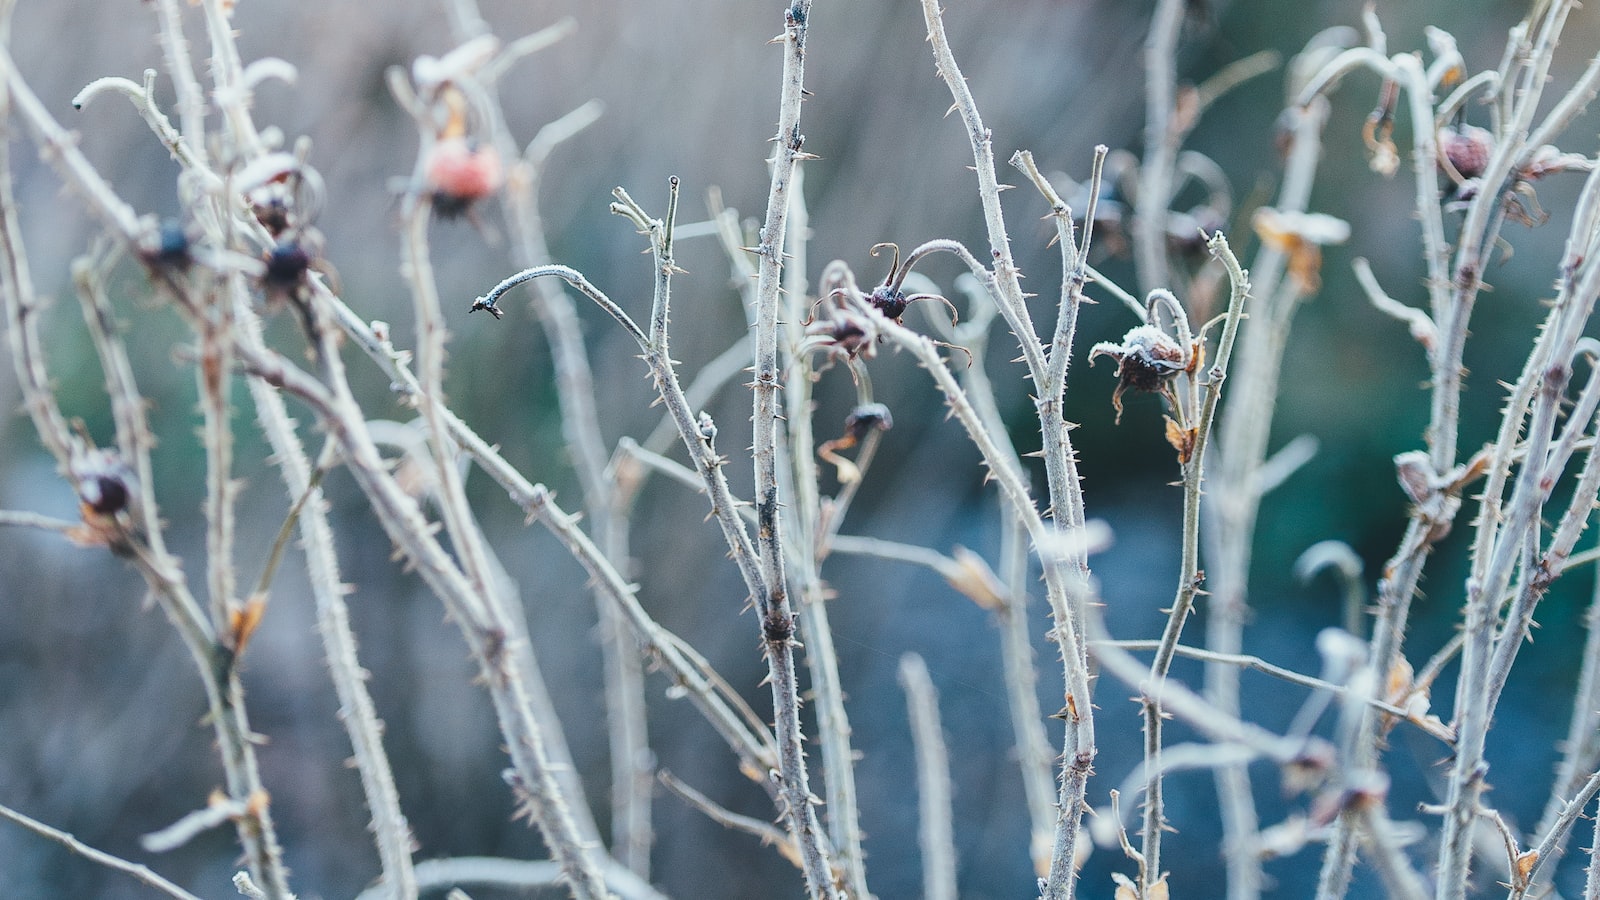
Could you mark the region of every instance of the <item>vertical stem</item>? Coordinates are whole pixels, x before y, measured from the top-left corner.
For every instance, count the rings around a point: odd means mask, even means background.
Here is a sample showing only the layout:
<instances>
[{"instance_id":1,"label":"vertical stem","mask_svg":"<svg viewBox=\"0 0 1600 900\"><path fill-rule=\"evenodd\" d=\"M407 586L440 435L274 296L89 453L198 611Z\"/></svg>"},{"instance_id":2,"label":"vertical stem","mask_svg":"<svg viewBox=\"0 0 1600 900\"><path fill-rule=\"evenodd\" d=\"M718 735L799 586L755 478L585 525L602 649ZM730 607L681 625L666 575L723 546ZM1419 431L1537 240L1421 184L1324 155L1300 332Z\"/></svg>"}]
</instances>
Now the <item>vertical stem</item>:
<instances>
[{"instance_id":1,"label":"vertical stem","mask_svg":"<svg viewBox=\"0 0 1600 900\"><path fill-rule=\"evenodd\" d=\"M1566 805L1566 800L1600 764L1600 577L1595 577L1591 589L1590 604L1585 617L1586 636L1577 688L1572 703L1572 713L1562 755L1547 803L1534 833L1541 834L1550 832ZM1564 849L1564 843L1557 843L1551 857L1558 857ZM1540 861L1547 869L1555 862L1553 858Z\"/></svg>"},{"instance_id":2,"label":"vertical stem","mask_svg":"<svg viewBox=\"0 0 1600 900\"><path fill-rule=\"evenodd\" d=\"M1257 294L1267 302L1251 316L1256 320L1240 336L1239 359L1230 402L1221 413L1214 484L1206 502L1210 539L1206 554L1211 596L1206 624L1206 647L1214 652L1233 655L1242 652L1242 630L1248 614L1247 601L1251 553L1261 500L1260 470L1264 462L1292 317L1305 294L1295 285L1279 287L1286 260L1283 251L1264 246L1251 266ZM1216 783L1224 830L1224 853L1228 866L1229 900L1252 900L1262 892L1262 872L1256 845L1258 820L1247 767L1228 764L1216 769ZM1321 148L1320 135L1330 105L1320 98L1294 112L1294 137L1277 206L1280 211L1305 211ZM1225 715L1240 715L1239 670L1234 666L1211 662L1205 668L1206 695Z\"/></svg>"},{"instance_id":3,"label":"vertical stem","mask_svg":"<svg viewBox=\"0 0 1600 900\"><path fill-rule=\"evenodd\" d=\"M246 380L261 428L268 439L291 502L304 498L299 517L299 527L326 658L340 706L339 718L351 740L352 754L371 816L371 828L381 864L384 885L393 900L415 900L418 890L411 855L412 833L400 805L398 792L382 741L383 726L366 685L367 674L358 661L356 641L344 599L347 587L341 583L334 536L321 489L314 484L311 466L280 394L255 378ZM244 331L249 337L258 334L258 324L249 321ZM235 311L242 318L246 306Z\"/></svg>"},{"instance_id":4,"label":"vertical stem","mask_svg":"<svg viewBox=\"0 0 1600 900\"><path fill-rule=\"evenodd\" d=\"M624 511L618 508L614 482L605 474L609 455L600 425L593 375L575 305L558 280L540 279L533 284L533 306L550 348L563 435L580 484L589 531L612 564L626 570L629 551L628 523ZM641 659L612 603L599 602L612 783L612 851L629 870L647 879L654 837L652 823L654 764L649 743ZM544 140L550 125L529 144L522 163L527 179L507 186L505 204L519 262L524 268L548 263L551 258L538 205L538 192L551 143ZM460 20L456 30L462 39L484 27L471 0L447 4ZM597 104L590 103L561 121L577 118L574 128L593 120Z\"/></svg>"},{"instance_id":5,"label":"vertical stem","mask_svg":"<svg viewBox=\"0 0 1600 900\"><path fill-rule=\"evenodd\" d=\"M782 812L799 848L809 896L830 899L839 896L809 786L799 714L800 700L794 657L796 622L785 573L778 465L779 377L778 332L779 294L793 170L803 156L799 123L804 80L805 45L812 3L808 0L796 0L784 8L783 71L777 132L767 207L758 250L754 368L753 439L758 558L765 595L755 597L768 665L780 759Z\"/></svg>"},{"instance_id":6,"label":"vertical stem","mask_svg":"<svg viewBox=\"0 0 1600 900\"><path fill-rule=\"evenodd\" d=\"M817 546L820 523L819 479L815 457L813 384L815 375L809 354L794 352L804 340L809 297L806 274L809 222L804 193L804 168L795 167L792 178L789 221L786 232L788 266L783 273L785 300L783 315L785 379L783 392L787 446L794 488L794 500L786 509L794 526L788 533L796 566L793 575L800 597L798 620L805 639L805 656L821 748L824 799L828 830L850 897L865 900L871 896L867 885L850 725L827 606L828 592L819 572L821 557Z\"/></svg>"},{"instance_id":7,"label":"vertical stem","mask_svg":"<svg viewBox=\"0 0 1600 900\"><path fill-rule=\"evenodd\" d=\"M1236 260L1220 232L1207 243L1226 268L1233 288L1214 362L1209 370L1195 417L1193 444L1188 460L1183 463L1184 493L1182 550L1177 595L1152 665L1149 682L1152 688L1143 695L1146 763L1150 776L1147 786L1142 844L1141 895L1150 896L1151 887L1162 880L1160 865L1161 835L1164 828L1160 764L1162 715L1160 694L1203 576L1199 568L1200 500L1203 482L1203 464L1215 413L1250 288L1249 278Z\"/></svg>"},{"instance_id":8,"label":"vertical stem","mask_svg":"<svg viewBox=\"0 0 1600 900\"><path fill-rule=\"evenodd\" d=\"M1167 286L1169 278L1166 244L1167 213L1172 191L1172 182L1179 132L1174 122L1174 104L1176 47L1184 13L1184 0L1159 0L1144 46L1146 101L1145 151L1141 163L1135 214L1135 262L1141 287L1146 291Z\"/></svg>"},{"instance_id":9,"label":"vertical stem","mask_svg":"<svg viewBox=\"0 0 1600 900\"><path fill-rule=\"evenodd\" d=\"M1043 896L1051 900L1073 896L1077 875L1073 860L1085 793L1095 753L1091 689L1081 622L1076 608L1087 566L1079 553L1050 553L1042 560L1056 641L1062 656L1064 672L1064 709L1067 722L1054 844ZM979 275L1020 346L1029 377L1043 394L1052 384L1044 346L1037 336L1020 284L1020 273L1014 262L999 195L990 130L986 128L949 44L938 0L923 0L922 9L939 76L945 81L967 130L989 242L992 268ZM1081 513L1081 494L1066 428L1052 428L1046 414L1054 406L1047 398L1040 408L1047 470L1053 472L1050 499L1058 521L1073 522ZM1036 547L1049 543L1029 493L1019 484L1005 489L1018 512L1028 514L1027 522ZM983 451L994 474L1016 475L1015 460L999 461L998 450L974 417L968 432ZM939 381L941 372L930 363L931 353L917 352ZM954 393L940 380L941 387L953 401ZM1064 494L1055 493L1064 484Z\"/></svg>"},{"instance_id":10,"label":"vertical stem","mask_svg":"<svg viewBox=\"0 0 1600 900\"><path fill-rule=\"evenodd\" d=\"M1007 588L1006 602L999 612L1007 693L1032 831L1030 852L1036 868L1049 865L1049 840L1054 829L1056 794L1052 778L1053 756L1044 724L1045 720L1037 695L1038 676L1028 619L1028 548L1026 531L1010 504L1002 502L1001 577Z\"/></svg>"},{"instance_id":11,"label":"vertical stem","mask_svg":"<svg viewBox=\"0 0 1600 900\"><path fill-rule=\"evenodd\" d=\"M208 306L198 310L196 326L200 333L197 378L203 418L203 442L207 461L205 503L208 594L213 625L226 643L230 641L228 616L237 603L234 561L235 503L236 486L231 477L233 438L230 397L232 374L232 300L223 294L243 289L242 276L234 275L221 291L212 292L201 300Z\"/></svg>"},{"instance_id":12,"label":"vertical stem","mask_svg":"<svg viewBox=\"0 0 1600 900\"><path fill-rule=\"evenodd\" d=\"M921 851L925 900L957 900L957 855L953 833L949 760L940 720L937 693L922 657L908 652L899 661L899 679L906 696L916 763L919 804L919 841Z\"/></svg>"}]
</instances>

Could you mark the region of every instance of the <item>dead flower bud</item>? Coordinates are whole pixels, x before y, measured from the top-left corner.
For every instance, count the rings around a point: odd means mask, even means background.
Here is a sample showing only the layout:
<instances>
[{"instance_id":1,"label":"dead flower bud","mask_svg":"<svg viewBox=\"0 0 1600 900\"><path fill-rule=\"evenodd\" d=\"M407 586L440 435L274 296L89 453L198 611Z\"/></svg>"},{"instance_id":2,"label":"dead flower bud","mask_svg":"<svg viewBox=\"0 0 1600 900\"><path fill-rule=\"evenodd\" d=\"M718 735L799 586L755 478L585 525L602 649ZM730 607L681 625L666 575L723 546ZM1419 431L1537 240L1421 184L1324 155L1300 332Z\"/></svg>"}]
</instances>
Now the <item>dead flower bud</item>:
<instances>
[{"instance_id":1,"label":"dead flower bud","mask_svg":"<svg viewBox=\"0 0 1600 900\"><path fill-rule=\"evenodd\" d=\"M1480 127L1464 124L1455 128L1441 128L1439 134L1439 149L1446 173L1459 185L1468 180L1478 178L1486 169L1494 148L1494 139L1492 133Z\"/></svg>"},{"instance_id":2,"label":"dead flower bud","mask_svg":"<svg viewBox=\"0 0 1600 900\"><path fill-rule=\"evenodd\" d=\"M893 427L892 417L887 406L880 403L869 403L856 406L845 419L845 429L854 441L858 441L874 430L885 431Z\"/></svg>"},{"instance_id":3,"label":"dead flower bud","mask_svg":"<svg viewBox=\"0 0 1600 900\"><path fill-rule=\"evenodd\" d=\"M1119 421L1122 410L1121 395L1130 388L1147 393L1164 393L1172 378L1187 368L1188 354L1178 341L1154 325L1139 325L1127 332L1121 343L1099 342L1092 347L1089 357L1091 363L1100 355L1110 356L1117 361L1118 383L1111 398Z\"/></svg>"},{"instance_id":4,"label":"dead flower bud","mask_svg":"<svg viewBox=\"0 0 1600 900\"><path fill-rule=\"evenodd\" d=\"M275 239L291 229L306 229L315 221L322 207L325 190L320 174L310 166L304 165L294 153L276 152L267 154L241 168L234 176L234 181L260 222Z\"/></svg>"},{"instance_id":5,"label":"dead flower bud","mask_svg":"<svg viewBox=\"0 0 1600 900\"><path fill-rule=\"evenodd\" d=\"M185 272L193 262L191 237L181 221L169 218L164 220L157 226L141 237L138 247L139 257L150 267Z\"/></svg>"},{"instance_id":6,"label":"dead flower bud","mask_svg":"<svg viewBox=\"0 0 1600 900\"><path fill-rule=\"evenodd\" d=\"M1350 225L1346 221L1326 214L1279 210L1272 207L1260 207L1252 217L1252 226L1262 243L1287 255L1289 272L1299 290L1308 294L1317 290L1320 285L1321 246L1344 243L1350 237Z\"/></svg>"},{"instance_id":7,"label":"dead flower bud","mask_svg":"<svg viewBox=\"0 0 1600 900\"><path fill-rule=\"evenodd\" d=\"M312 257L300 241L284 240L276 244L265 253L263 259L264 267L261 278L263 288L270 297L275 298L298 294L311 267Z\"/></svg>"},{"instance_id":8,"label":"dead flower bud","mask_svg":"<svg viewBox=\"0 0 1600 900\"><path fill-rule=\"evenodd\" d=\"M1312 824L1319 826L1329 826L1343 811L1367 809L1382 803L1387 796L1390 784L1388 776L1380 772L1373 771L1365 773L1354 773L1343 787L1324 792L1313 805L1309 817Z\"/></svg>"},{"instance_id":9,"label":"dead flower bud","mask_svg":"<svg viewBox=\"0 0 1600 900\"><path fill-rule=\"evenodd\" d=\"M1336 761L1334 747L1326 741L1314 738L1308 740L1305 746L1294 757L1284 764L1282 771L1283 786L1286 793L1296 795L1320 788L1334 769Z\"/></svg>"},{"instance_id":10,"label":"dead flower bud","mask_svg":"<svg viewBox=\"0 0 1600 900\"><path fill-rule=\"evenodd\" d=\"M863 315L844 309L837 309L828 317L815 320L806 326L806 335L834 352L849 358L863 357L870 358L875 355L875 342L878 335L878 327Z\"/></svg>"},{"instance_id":11,"label":"dead flower bud","mask_svg":"<svg viewBox=\"0 0 1600 900\"><path fill-rule=\"evenodd\" d=\"M114 450L97 449L87 452L73 461L71 471L86 521L92 516L110 517L127 509L132 498L135 480L133 471Z\"/></svg>"},{"instance_id":12,"label":"dead flower bud","mask_svg":"<svg viewBox=\"0 0 1600 900\"><path fill-rule=\"evenodd\" d=\"M1586 171L1590 163L1589 159L1579 154L1563 152L1553 145L1545 144L1537 148L1531 156L1528 163L1519 170L1518 175L1521 180L1527 181L1536 180L1552 174L1571 170Z\"/></svg>"},{"instance_id":13,"label":"dead flower bud","mask_svg":"<svg viewBox=\"0 0 1600 900\"><path fill-rule=\"evenodd\" d=\"M332 272L317 256L315 248L320 244L320 236L313 231L305 236L297 239L285 235L263 253L261 272L258 279L265 307L270 312L276 312L286 304L296 311L308 337L315 343L315 336L318 332L315 310L311 298L309 277L313 270Z\"/></svg>"},{"instance_id":14,"label":"dead flower bud","mask_svg":"<svg viewBox=\"0 0 1600 900\"><path fill-rule=\"evenodd\" d=\"M877 403L868 403L857 406L845 419L845 432L841 437L823 443L818 449L818 456L836 466L838 479L841 484L849 484L860 480L861 472L854 462L838 455L838 451L856 447L872 431L887 431L894 425L887 405Z\"/></svg>"},{"instance_id":15,"label":"dead flower bud","mask_svg":"<svg viewBox=\"0 0 1600 900\"><path fill-rule=\"evenodd\" d=\"M444 218L454 218L463 214L476 202L493 194L503 184L504 174L499 154L493 146L480 146L469 138L459 136L443 137L430 149L424 172L426 187L435 209Z\"/></svg>"}]
</instances>

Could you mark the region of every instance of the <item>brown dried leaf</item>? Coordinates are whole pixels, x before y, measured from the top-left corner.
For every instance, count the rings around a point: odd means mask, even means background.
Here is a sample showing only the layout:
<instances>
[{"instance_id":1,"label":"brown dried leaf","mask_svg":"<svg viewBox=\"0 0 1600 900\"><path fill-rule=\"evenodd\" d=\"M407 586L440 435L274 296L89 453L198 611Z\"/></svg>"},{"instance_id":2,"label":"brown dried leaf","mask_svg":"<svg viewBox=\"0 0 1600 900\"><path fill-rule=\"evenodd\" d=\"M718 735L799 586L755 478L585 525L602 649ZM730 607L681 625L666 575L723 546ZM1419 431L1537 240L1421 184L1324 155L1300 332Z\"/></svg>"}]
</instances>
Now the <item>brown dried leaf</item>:
<instances>
[{"instance_id":1,"label":"brown dried leaf","mask_svg":"<svg viewBox=\"0 0 1600 900\"><path fill-rule=\"evenodd\" d=\"M1411 689L1413 683L1414 671L1410 663L1403 658L1398 658L1387 674L1384 692L1385 700L1394 705L1400 705L1400 702Z\"/></svg>"},{"instance_id":2,"label":"brown dried leaf","mask_svg":"<svg viewBox=\"0 0 1600 900\"><path fill-rule=\"evenodd\" d=\"M1186 465L1191 459L1197 434L1197 429L1184 429L1170 417L1164 417L1166 425L1166 438L1171 446L1177 451L1180 465Z\"/></svg>"},{"instance_id":3,"label":"brown dried leaf","mask_svg":"<svg viewBox=\"0 0 1600 900\"><path fill-rule=\"evenodd\" d=\"M981 556L958 544L952 551L952 557L956 565L954 571L946 571L947 583L984 609L992 611L1002 608L1005 604L1006 590L996 574Z\"/></svg>"},{"instance_id":4,"label":"brown dried leaf","mask_svg":"<svg viewBox=\"0 0 1600 900\"><path fill-rule=\"evenodd\" d=\"M236 657L243 655L250 640L262 620L266 606L266 595L257 594L249 598L243 606L232 607L229 614L229 630L232 648Z\"/></svg>"},{"instance_id":5,"label":"brown dried leaf","mask_svg":"<svg viewBox=\"0 0 1600 900\"><path fill-rule=\"evenodd\" d=\"M1518 884L1527 884L1533 868L1539 862L1540 856L1538 849L1530 849L1516 856L1515 863L1515 876Z\"/></svg>"},{"instance_id":6,"label":"brown dried leaf","mask_svg":"<svg viewBox=\"0 0 1600 900\"><path fill-rule=\"evenodd\" d=\"M109 544L109 538L104 529L87 523L82 524L71 527L64 532L64 536L75 545L82 547L99 547Z\"/></svg>"}]
</instances>

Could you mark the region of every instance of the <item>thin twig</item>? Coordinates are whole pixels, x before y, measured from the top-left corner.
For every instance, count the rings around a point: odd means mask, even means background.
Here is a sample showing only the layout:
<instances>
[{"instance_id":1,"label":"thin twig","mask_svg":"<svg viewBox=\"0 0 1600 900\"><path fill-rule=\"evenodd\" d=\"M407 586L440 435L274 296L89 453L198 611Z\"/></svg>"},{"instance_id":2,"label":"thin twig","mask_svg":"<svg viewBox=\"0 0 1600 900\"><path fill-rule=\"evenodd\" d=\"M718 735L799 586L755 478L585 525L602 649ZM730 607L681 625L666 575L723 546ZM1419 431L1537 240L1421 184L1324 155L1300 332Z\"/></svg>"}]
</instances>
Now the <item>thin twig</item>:
<instances>
[{"instance_id":1,"label":"thin twig","mask_svg":"<svg viewBox=\"0 0 1600 900\"><path fill-rule=\"evenodd\" d=\"M748 833L758 838L763 845L777 847L782 855L799 867L800 859L793 841L786 832L765 821L733 812L718 804L668 771L662 769L658 777L663 786L681 799L724 827Z\"/></svg>"},{"instance_id":2,"label":"thin twig","mask_svg":"<svg viewBox=\"0 0 1600 900\"><path fill-rule=\"evenodd\" d=\"M131 876L142 883L178 900L199 900L199 898L155 873L148 868L86 845L69 833L53 828L4 805L0 805L0 818L5 818L98 864Z\"/></svg>"}]
</instances>

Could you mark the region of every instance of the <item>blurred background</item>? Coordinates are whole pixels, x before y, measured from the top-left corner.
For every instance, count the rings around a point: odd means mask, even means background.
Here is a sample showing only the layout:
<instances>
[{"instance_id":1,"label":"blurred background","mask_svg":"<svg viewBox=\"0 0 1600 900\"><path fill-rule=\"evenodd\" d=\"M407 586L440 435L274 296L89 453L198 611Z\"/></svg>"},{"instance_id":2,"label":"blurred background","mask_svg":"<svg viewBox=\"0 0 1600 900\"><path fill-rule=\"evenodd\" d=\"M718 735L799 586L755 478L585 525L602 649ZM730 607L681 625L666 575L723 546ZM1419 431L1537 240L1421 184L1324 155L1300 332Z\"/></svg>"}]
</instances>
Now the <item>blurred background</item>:
<instances>
[{"instance_id":1,"label":"blurred background","mask_svg":"<svg viewBox=\"0 0 1600 900\"><path fill-rule=\"evenodd\" d=\"M129 567L49 534L0 530L0 801L109 851L144 862L202 896L230 896L237 846L225 830L153 859L137 839L202 805L221 778L191 662ZM723 0L603 3L484 1L482 14L505 40L574 16L577 33L516 67L501 90L517 139L592 98L606 114L551 157L541 198L552 251L637 315L649 306L650 265L631 226L605 210L617 184L659 214L670 174L683 179L682 224L704 218L708 188L749 216L762 213L778 87L781 5ZM1283 665L1315 672L1314 634L1340 618L1335 586L1292 581L1292 561L1313 542L1349 541L1374 576L1395 546L1407 515L1390 458L1420 445L1427 407L1423 354L1399 324L1372 311L1349 277L1349 259L1365 255L1391 295L1415 305L1423 298L1409 183L1369 172L1359 127L1376 100L1376 78L1358 74L1336 96L1314 208L1354 222L1353 240L1327 252L1323 292L1298 314L1272 445L1309 433L1321 442L1317 457L1264 502L1246 649ZM992 617L923 570L838 556L824 570L857 747L870 884L883 899L921 893L910 747L895 667L903 651L921 652L933 672L951 745L962 896L1027 897L1035 887ZM915 1L815 5L803 119L813 281L827 259L844 258L868 284L888 265L870 246L945 238L986 246L967 142L933 66ZM318 224L347 301L364 317L392 322L397 345L410 346L410 299L399 274L394 179L413 169L415 130L384 87L384 70L451 49L436 3L242 2L234 15L245 60L278 55L298 67L297 85L268 84L256 98L257 122L314 139L310 160L328 181L328 202ZM354 621L420 859L461 855L541 856L536 832L512 819L499 734L460 637L428 590L401 568L351 480L335 471L327 484ZM1116 0L950 2L946 27L1002 159L1028 148L1046 170L1084 179L1096 144L1139 151L1144 120L1140 50L1153 3ZM302 579L286 564L245 665L248 703L295 887L306 899L354 897L379 870ZM563 449L546 345L517 294L505 322L464 315L471 299L514 270L494 216L433 227L437 272L454 333L447 390L453 408L573 509L581 497ZM1131 395L1121 425L1112 424L1113 367L1076 365L1067 397L1091 515L1112 525L1116 544L1093 562L1117 637L1156 637L1176 584L1180 493L1155 398ZM81 1L19 4L11 50L26 79L138 211L177 216L176 167L128 105L106 98L77 113L68 102L91 79L161 67L150 8ZM995 494L924 373L889 352L872 362L874 389L896 420L844 531L995 555ZM642 497L634 523L635 568L647 609L700 650L766 714L756 626L702 498L658 478ZM526 600L535 646L592 800L603 808L608 776L594 612L580 568L480 475L472 475L477 513ZM1558 581L1491 734L1492 803L1525 829L1538 818L1568 710L1591 575ZM203 570L202 468L192 369L176 355L186 331L132 272L115 291L158 436L157 494L192 580ZM1503 382L1516 376L1547 298L1578 177L1560 176L1538 186L1550 224L1506 229L1515 252L1493 271L1473 327L1463 449L1492 437ZM103 441L111 433L100 373L70 292L69 265L97 230L27 144L18 143L17 189L35 281L58 301L46 316L51 368L64 408ZM801 878L777 854L661 795L653 881L677 898L801 897ZM1196 3L1179 49L1179 79L1198 82L1233 60L1266 49L1288 58L1324 27L1359 24L1359 1ZM1239 209L1271 201L1279 172L1272 125L1285 100L1281 68L1224 96L1186 143L1223 166ZM709 728L653 675L649 728L659 763L730 809L768 820L774 812ZM704 238L680 244L672 349L689 374L744 334L744 318L721 249ZM12 826L0 824L0 891L8 898L144 897L149 892ZM1472 71L1494 66L1525 2L1441 0L1382 5L1391 50L1423 48L1425 24L1452 28ZM21 414L10 364L0 373L0 507L74 517L74 497ZM647 434L660 418L631 341L597 310L583 308L607 440ZM1216 896L1222 871L1209 773L1169 780L1173 896ZM240 390L241 578L254 578L288 506ZM1464 527L1434 559L1408 647L1425 659L1454 629ZM1096 800L1138 762L1138 714L1124 685L1101 682ZM1017 262L1047 303L1060 276L1042 201L1029 189L1005 194ZM1442 748L1401 729L1390 752L1397 818L1427 800ZM992 360L1018 445L1037 446L1037 425L1008 340L996 337ZM1266 728L1284 729L1305 693L1247 673L1246 708ZM725 454L748 446L749 392L735 383L712 404ZM1593 11L1575 13L1553 80L1563 87L1599 44ZM1275 897L1309 897L1319 855L1313 851L1270 864ZM1077 346L1118 338L1134 321L1118 302L1086 308ZM372 418L405 418L376 369L350 357ZM853 391L838 369L820 385L819 435L844 419ZM1082 897L1110 897L1110 872L1133 870L1116 850L1098 849L1085 871ZM1305 804L1255 769L1265 823ZM1041 603L1037 615L1044 707L1060 692ZM1593 152L1593 116L1575 126L1568 151ZM953 265L934 259L924 270L952 295ZM1582 861L1569 858L1557 886L1575 891ZM1232 241L1248 264L1254 239L1235 221ZM1126 259L1096 261L1132 287ZM749 471L734 464L735 492L748 496ZM1433 703L1449 710L1448 672ZM205 47L193 9L189 37Z\"/></svg>"}]
</instances>

